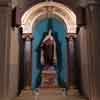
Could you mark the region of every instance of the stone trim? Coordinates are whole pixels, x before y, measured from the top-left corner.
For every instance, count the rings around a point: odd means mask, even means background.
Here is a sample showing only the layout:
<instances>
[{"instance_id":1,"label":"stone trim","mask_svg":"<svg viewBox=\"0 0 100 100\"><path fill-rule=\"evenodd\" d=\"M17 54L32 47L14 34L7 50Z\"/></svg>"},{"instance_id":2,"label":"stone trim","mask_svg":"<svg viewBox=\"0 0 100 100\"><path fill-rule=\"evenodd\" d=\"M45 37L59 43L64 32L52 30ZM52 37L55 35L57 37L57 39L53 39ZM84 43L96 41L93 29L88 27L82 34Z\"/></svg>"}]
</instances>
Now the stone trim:
<instances>
[{"instance_id":1,"label":"stone trim","mask_svg":"<svg viewBox=\"0 0 100 100\"><path fill-rule=\"evenodd\" d=\"M11 2L9 1L0 1L0 7L10 7L11 6Z\"/></svg>"}]
</instances>

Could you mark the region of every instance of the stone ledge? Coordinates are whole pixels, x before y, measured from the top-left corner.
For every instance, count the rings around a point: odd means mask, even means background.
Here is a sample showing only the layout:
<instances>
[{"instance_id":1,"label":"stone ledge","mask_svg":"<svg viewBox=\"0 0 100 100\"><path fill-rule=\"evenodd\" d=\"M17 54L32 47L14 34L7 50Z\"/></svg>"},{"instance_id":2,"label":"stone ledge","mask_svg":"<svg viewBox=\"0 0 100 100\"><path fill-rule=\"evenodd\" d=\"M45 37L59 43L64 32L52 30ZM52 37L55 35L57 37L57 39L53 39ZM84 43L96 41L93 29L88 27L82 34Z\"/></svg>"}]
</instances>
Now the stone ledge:
<instances>
[{"instance_id":1,"label":"stone ledge","mask_svg":"<svg viewBox=\"0 0 100 100\"><path fill-rule=\"evenodd\" d=\"M96 5L100 6L98 5L100 5L100 1L93 0L89 0L88 2L87 0L87 6Z\"/></svg>"},{"instance_id":2,"label":"stone ledge","mask_svg":"<svg viewBox=\"0 0 100 100\"><path fill-rule=\"evenodd\" d=\"M7 0L3 1L5 0L0 0L0 7L7 7L11 6L11 1L9 0L10 1Z\"/></svg>"},{"instance_id":3,"label":"stone ledge","mask_svg":"<svg viewBox=\"0 0 100 100\"><path fill-rule=\"evenodd\" d=\"M26 90L28 91L23 90L21 95L17 97L14 99L12 100L87 100L89 99L83 96L70 96L64 95L61 93L59 95L59 92L63 92L65 91L64 88L58 88L56 89L41 89L35 93L31 90Z\"/></svg>"}]
</instances>

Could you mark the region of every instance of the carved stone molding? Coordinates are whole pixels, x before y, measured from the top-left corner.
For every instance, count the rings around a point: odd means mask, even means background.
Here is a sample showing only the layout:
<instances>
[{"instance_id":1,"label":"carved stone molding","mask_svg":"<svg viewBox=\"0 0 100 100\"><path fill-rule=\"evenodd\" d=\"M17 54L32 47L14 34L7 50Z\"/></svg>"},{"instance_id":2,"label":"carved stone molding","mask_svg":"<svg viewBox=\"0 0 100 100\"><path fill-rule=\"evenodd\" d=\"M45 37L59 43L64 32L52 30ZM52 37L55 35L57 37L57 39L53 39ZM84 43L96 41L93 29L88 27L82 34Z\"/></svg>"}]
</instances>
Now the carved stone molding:
<instances>
[{"instance_id":1,"label":"carved stone molding","mask_svg":"<svg viewBox=\"0 0 100 100\"><path fill-rule=\"evenodd\" d=\"M100 0L88 0L87 3L89 5L96 5L100 4Z\"/></svg>"},{"instance_id":2,"label":"carved stone molding","mask_svg":"<svg viewBox=\"0 0 100 100\"><path fill-rule=\"evenodd\" d=\"M38 21L43 19L49 16L52 17L59 19L63 22L66 28L66 32L67 31L71 33L72 32L76 32L76 26L77 28L76 21L76 14L75 16L74 12L64 5L57 2L50 1L48 2L43 2L36 5L31 8L23 14L22 19L22 24L24 32L24 33L31 32L32 32L32 27L34 27L38 22Z\"/></svg>"},{"instance_id":3,"label":"carved stone molding","mask_svg":"<svg viewBox=\"0 0 100 100\"><path fill-rule=\"evenodd\" d=\"M7 7L11 6L11 1L9 0L0 0L0 7Z\"/></svg>"}]
</instances>

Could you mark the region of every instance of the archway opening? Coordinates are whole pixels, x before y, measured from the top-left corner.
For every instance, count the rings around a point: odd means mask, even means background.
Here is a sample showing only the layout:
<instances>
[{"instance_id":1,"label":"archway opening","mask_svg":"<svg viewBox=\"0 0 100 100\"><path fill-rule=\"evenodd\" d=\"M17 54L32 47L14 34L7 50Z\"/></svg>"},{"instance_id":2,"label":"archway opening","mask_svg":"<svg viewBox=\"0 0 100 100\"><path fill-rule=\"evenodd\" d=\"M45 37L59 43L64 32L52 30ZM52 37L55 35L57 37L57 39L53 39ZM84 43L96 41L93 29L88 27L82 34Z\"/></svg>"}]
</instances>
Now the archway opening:
<instances>
[{"instance_id":1,"label":"archway opening","mask_svg":"<svg viewBox=\"0 0 100 100\"><path fill-rule=\"evenodd\" d=\"M66 38L66 33L67 33L63 23L59 20L55 18L51 18L52 20L52 30L53 36L56 42L57 47L56 51L57 49L56 53L57 51L57 60L58 62L53 66L56 67L57 77L57 79L59 86L63 87L67 87L66 86L68 82L68 74L67 70L68 72L67 56L67 44L66 40L65 36ZM45 37L46 36L45 32L48 32L48 19L43 19L39 21L35 26L34 28L33 26L33 32L32 32L34 39L32 47L33 47L33 53L32 55L33 59L32 63L33 61L32 68L33 68L32 71L33 75L32 76L32 83L33 91L36 87L37 89L40 85L42 80L41 81L42 77L41 79L42 74L41 76L42 67L43 67L40 61L41 51L40 47L41 43Z\"/></svg>"},{"instance_id":2,"label":"archway opening","mask_svg":"<svg viewBox=\"0 0 100 100\"><path fill-rule=\"evenodd\" d=\"M66 66L66 68L64 67L63 68L63 70L62 72L61 73L64 71L66 71L64 73L66 74L67 74L67 60L67 54L62 53L63 49L64 50L67 52L67 44L65 38L67 34L67 33L71 33L75 34L76 32L76 26L77 28L76 21L76 16L73 11L68 8L62 4L56 2L51 1L47 2L43 2L38 4L34 6L24 13L21 20L22 22L23 32L24 34L29 33L33 34L33 38L36 38L32 41L34 42L32 43L36 45L32 47L35 48L37 48L39 46L39 42L41 41L43 37L43 33L47 31L46 28L47 19L46 19L49 13L49 17L52 18L54 27L53 33L54 37L56 40L56 41L58 45L60 41L62 44L61 48L58 49L62 52L58 54L58 55L60 54L62 55L62 59L60 59L60 56L59 59L62 60L63 58L63 54L65 58L64 59L66 64L62 64L62 62L63 61L59 61L59 65L62 65L60 66ZM37 60L40 56L38 51L38 55L37 52L33 52L33 69L35 70L31 70L34 72L34 77L32 79L33 83L32 81L33 90L40 85L37 85L40 84L41 79L40 77L40 80L36 81L37 77L36 79L37 75L39 78L40 68L38 71L36 66L40 67L40 62L37 61L40 61L38 60ZM61 79L60 80L62 79L64 81L60 84L66 83L67 86L67 82L68 80L67 75L62 74L57 74L60 75ZM36 64L38 62L38 64L37 66ZM36 82L40 82L37 84ZM58 38L58 43L57 41ZM41 29L41 33L40 31ZM56 37L57 35L57 39ZM64 68L66 69L64 70L64 69ZM65 80L66 82L64 82ZM65 86L64 84L63 86Z\"/></svg>"}]
</instances>

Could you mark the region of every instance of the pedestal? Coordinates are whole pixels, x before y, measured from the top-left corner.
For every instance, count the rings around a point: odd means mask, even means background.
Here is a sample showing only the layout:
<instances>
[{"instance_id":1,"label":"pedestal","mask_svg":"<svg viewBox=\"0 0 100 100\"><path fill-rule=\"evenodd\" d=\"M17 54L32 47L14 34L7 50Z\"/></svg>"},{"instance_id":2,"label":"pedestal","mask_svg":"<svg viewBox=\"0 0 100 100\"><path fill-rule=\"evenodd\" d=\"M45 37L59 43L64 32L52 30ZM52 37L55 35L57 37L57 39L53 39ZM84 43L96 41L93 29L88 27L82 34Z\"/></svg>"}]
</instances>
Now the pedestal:
<instances>
[{"instance_id":1,"label":"pedestal","mask_svg":"<svg viewBox=\"0 0 100 100\"><path fill-rule=\"evenodd\" d=\"M44 68L42 72L42 79L41 86L39 87L44 88L57 88L58 87L57 76L56 70L55 70L53 66L48 66L50 67L47 66L45 67Z\"/></svg>"}]
</instances>

